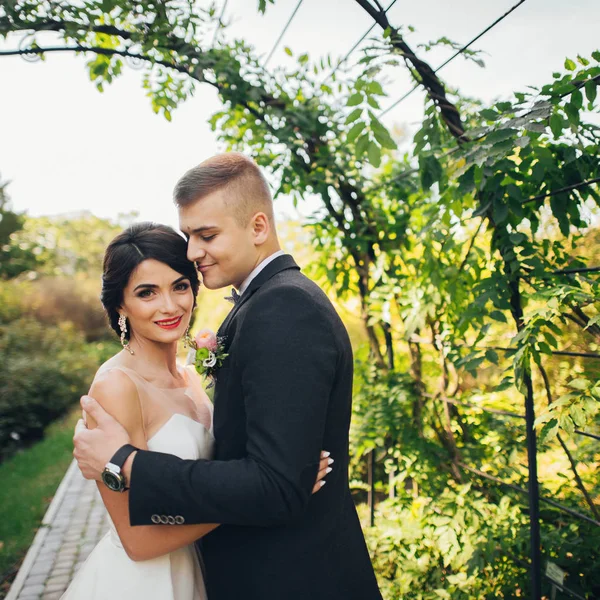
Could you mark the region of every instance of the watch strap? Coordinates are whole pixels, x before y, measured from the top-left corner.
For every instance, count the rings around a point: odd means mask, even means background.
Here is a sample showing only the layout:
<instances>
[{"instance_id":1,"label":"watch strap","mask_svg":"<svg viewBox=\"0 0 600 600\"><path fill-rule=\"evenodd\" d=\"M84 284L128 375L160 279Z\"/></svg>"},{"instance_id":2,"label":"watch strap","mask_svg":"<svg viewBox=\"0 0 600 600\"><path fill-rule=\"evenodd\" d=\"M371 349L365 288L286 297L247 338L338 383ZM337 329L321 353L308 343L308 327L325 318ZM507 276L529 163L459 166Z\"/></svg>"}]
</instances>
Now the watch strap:
<instances>
[{"instance_id":1,"label":"watch strap","mask_svg":"<svg viewBox=\"0 0 600 600\"><path fill-rule=\"evenodd\" d=\"M131 453L140 450L134 446L130 444L126 444L119 448L113 456L109 462L122 469L125 462Z\"/></svg>"}]
</instances>

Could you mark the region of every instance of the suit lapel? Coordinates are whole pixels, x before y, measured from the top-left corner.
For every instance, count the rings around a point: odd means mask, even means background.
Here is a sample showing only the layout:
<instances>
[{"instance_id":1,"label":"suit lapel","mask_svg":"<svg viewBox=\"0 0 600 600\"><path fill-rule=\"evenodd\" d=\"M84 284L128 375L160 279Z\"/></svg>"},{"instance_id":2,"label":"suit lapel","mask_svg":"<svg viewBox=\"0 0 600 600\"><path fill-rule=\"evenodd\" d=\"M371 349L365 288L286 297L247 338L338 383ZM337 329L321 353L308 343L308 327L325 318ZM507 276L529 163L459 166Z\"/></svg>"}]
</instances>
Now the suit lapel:
<instances>
[{"instance_id":1,"label":"suit lapel","mask_svg":"<svg viewBox=\"0 0 600 600\"><path fill-rule=\"evenodd\" d=\"M238 311L263 284L275 275L283 270L292 269L300 270L291 255L285 254L275 259L266 266L251 282L249 286L242 295L239 301L232 309L224 321L219 328L218 335L222 336L226 334L227 328L233 318Z\"/></svg>"}]
</instances>

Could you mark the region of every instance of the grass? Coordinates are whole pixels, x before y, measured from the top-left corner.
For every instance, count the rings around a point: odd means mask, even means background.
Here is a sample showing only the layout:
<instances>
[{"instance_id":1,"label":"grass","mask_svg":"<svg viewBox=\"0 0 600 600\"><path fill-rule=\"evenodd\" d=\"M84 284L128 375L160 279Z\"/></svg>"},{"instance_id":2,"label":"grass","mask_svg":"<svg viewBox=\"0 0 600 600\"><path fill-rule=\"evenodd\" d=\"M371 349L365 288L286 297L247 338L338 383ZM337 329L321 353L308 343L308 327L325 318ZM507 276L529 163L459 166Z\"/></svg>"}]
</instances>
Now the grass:
<instances>
[{"instance_id":1,"label":"grass","mask_svg":"<svg viewBox=\"0 0 600 600\"><path fill-rule=\"evenodd\" d=\"M23 450L0 465L0 598L4 597L31 543L56 490L72 459L72 444L73 428L80 414L79 409L74 409L70 414L49 426L44 439L27 449Z\"/></svg>"}]
</instances>

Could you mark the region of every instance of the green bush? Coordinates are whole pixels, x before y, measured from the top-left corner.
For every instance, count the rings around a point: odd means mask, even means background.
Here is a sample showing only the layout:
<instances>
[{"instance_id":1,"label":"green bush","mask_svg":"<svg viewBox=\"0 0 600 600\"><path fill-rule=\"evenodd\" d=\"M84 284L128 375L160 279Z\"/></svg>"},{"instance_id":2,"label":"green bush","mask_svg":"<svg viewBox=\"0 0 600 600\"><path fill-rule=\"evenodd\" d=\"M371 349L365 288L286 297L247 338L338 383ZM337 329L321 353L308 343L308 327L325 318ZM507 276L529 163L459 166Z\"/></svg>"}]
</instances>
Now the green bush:
<instances>
[{"instance_id":1,"label":"green bush","mask_svg":"<svg viewBox=\"0 0 600 600\"><path fill-rule=\"evenodd\" d=\"M0 360L2 367L0 374L0 459L5 457L19 447L41 437L46 426L67 411L88 388L98 364L98 358L85 342L82 334L74 330L71 325L47 326L31 318L19 318L0 326Z\"/></svg>"},{"instance_id":2,"label":"green bush","mask_svg":"<svg viewBox=\"0 0 600 600\"><path fill-rule=\"evenodd\" d=\"M490 598L510 598L528 596L528 573L511 558L516 554L521 554L528 535L527 519L519 507L511 503L509 497L503 497L497 504L491 502L469 485L451 485L435 498L422 497L386 500L378 506L377 526L365 531L382 592L386 600L410 599L423 600Z\"/></svg>"},{"instance_id":3,"label":"green bush","mask_svg":"<svg viewBox=\"0 0 600 600\"><path fill-rule=\"evenodd\" d=\"M99 298L100 294L100 281L79 278L53 277L43 277L33 283L28 292L23 298L23 309L37 320L43 323L50 325L67 322L71 322L76 329L84 333L86 341L91 342L101 340L115 339L115 333L110 329L107 318Z\"/></svg>"}]
</instances>

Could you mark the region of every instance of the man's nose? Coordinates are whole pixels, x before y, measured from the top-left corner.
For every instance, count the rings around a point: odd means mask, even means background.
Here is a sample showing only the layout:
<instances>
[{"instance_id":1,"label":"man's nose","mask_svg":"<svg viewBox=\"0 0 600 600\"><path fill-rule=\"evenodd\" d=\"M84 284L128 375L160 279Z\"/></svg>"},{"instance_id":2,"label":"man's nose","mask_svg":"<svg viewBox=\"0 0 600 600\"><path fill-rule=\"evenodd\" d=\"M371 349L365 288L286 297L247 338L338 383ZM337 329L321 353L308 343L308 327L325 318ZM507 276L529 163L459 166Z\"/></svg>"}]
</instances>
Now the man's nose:
<instances>
[{"instance_id":1,"label":"man's nose","mask_svg":"<svg viewBox=\"0 0 600 600\"><path fill-rule=\"evenodd\" d=\"M187 254L187 258L192 262L200 262L204 257L206 253L201 244L198 243L190 239L188 243Z\"/></svg>"}]
</instances>

